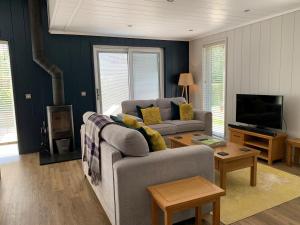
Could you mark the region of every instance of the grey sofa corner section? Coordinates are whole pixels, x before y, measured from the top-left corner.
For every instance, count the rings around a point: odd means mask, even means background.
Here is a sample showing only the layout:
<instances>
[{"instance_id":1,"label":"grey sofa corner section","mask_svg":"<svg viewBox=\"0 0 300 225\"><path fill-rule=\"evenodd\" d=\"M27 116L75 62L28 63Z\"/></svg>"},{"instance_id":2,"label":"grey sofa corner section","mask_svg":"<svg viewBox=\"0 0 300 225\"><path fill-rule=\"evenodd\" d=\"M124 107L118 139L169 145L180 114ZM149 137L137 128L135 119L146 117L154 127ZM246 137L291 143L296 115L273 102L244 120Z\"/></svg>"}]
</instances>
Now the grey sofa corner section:
<instances>
[{"instance_id":1,"label":"grey sofa corner section","mask_svg":"<svg viewBox=\"0 0 300 225\"><path fill-rule=\"evenodd\" d=\"M93 185L88 174L88 166L86 161L82 161L84 173L87 179L100 202L112 225L151 225L151 211L150 196L147 190L148 186L194 176L201 176L213 182L214 180L214 153L212 149L206 146L197 145L174 149L168 149L164 151L154 152L148 153L149 150L147 145L133 130L115 125L109 125L103 129L102 136L104 140L101 144L101 180L98 186ZM180 221L194 217L194 210L188 210L183 212L177 213L174 217L174 222ZM84 143L85 141L85 125L81 125L81 141L83 157L85 153ZM142 155L147 152L146 156L140 157L124 157L124 152L138 152ZM134 136L140 143L137 145L128 139L126 133ZM211 209L211 205L207 205L202 208L203 213L208 213Z\"/></svg>"}]
</instances>

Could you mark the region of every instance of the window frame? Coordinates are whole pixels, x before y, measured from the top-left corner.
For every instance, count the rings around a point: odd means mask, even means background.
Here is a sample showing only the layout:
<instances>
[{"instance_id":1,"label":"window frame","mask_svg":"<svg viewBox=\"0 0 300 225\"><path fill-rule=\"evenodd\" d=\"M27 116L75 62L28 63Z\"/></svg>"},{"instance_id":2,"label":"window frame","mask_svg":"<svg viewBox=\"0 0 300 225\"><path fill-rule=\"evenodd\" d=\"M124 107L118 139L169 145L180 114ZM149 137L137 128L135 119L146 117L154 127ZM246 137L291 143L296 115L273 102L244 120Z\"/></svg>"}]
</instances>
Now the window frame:
<instances>
[{"instance_id":1,"label":"window frame","mask_svg":"<svg viewBox=\"0 0 300 225\"><path fill-rule=\"evenodd\" d=\"M223 138L227 139L227 133L228 133L226 128L227 124L227 75L228 51L228 38L222 38L220 39L205 43L202 46L202 80L201 84L202 96L202 107L205 111L206 98L205 96L206 72L207 68L206 67L206 49L209 47L222 44L224 45L225 49L224 74L224 123L224 136Z\"/></svg>"},{"instance_id":2,"label":"window frame","mask_svg":"<svg viewBox=\"0 0 300 225\"><path fill-rule=\"evenodd\" d=\"M99 45L93 45L93 53L94 67L95 87L96 105L96 109L98 113L103 113L102 108L101 82L100 75L101 77L100 70L100 62L98 53L102 52L109 53L128 53L127 61L128 59L128 78L129 96L129 100L134 99L133 88L133 70L132 57L133 53L155 53L159 55L158 61L159 71L158 69L159 75L159 98L164 98L164 52L162 48L150 47L141 47L121 46Z\"/></svg>"}]
</instances>

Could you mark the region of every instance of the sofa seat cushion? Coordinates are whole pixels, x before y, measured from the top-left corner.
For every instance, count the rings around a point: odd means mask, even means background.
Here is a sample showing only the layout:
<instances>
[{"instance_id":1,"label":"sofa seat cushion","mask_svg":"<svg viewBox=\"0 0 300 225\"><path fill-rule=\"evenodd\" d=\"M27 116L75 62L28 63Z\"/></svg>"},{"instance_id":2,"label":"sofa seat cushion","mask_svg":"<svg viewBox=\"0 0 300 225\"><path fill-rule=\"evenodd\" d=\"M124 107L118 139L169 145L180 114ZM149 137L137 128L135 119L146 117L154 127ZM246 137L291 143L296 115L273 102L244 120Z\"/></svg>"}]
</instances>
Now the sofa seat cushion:
<instances>
[{"instance_id":1,"label":"sofa seat cushion","mask_svg":"<svg viewBox=\"0 0 300 225\"><path fill-rule=\"evenodd\" d=\"M149 127L153 129L158 131L160 134L164 136L165 135L175 134L176 132L176 125L171 124L169 123L165 123L163 120L163 122L159 124L149 125Z\"/></svg>"},{"instance_id":2,"label":"sofa seat cushion","mask_svg":"<svg viewBox=\"0 0 300 225\"><path fill-rule=\"evenodd\" d=\"M167 120L169 121L164 121L164 123L168 123L176 126L176 133L188 132L193 131L200 131L205 130L205 126L203 122L198 120Z\"/></svg>"}]
</instances>

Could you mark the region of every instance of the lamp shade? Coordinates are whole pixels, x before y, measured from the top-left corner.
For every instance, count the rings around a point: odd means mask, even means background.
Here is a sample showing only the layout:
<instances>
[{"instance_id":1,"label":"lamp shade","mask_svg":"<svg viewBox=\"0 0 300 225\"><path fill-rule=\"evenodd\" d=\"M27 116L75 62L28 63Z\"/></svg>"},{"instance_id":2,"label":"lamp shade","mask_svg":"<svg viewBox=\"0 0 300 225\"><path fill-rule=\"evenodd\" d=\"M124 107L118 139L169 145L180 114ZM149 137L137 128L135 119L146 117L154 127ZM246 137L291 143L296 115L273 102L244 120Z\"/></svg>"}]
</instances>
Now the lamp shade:
<instances>
[{"instance_id":1,"label":"lamp shade","mask_svg":"<svg viewBox=\"0 0 300 225\"><path fill-rule=\"evenodd\" d=\"M193 77L191 73L181 73L179 78L178 85L181 86L187 86L192 85L194 84Z\"/></svg>"}]
</instances>

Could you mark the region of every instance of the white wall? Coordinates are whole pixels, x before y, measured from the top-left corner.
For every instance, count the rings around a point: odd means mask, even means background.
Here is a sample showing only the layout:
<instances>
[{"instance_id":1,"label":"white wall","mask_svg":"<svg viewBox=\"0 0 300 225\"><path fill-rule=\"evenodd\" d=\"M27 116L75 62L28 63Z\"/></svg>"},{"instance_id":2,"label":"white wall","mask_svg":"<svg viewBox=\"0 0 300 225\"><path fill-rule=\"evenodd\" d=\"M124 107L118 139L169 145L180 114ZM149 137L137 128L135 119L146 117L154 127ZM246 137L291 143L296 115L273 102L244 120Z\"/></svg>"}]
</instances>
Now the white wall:
<instances>
[{"instance_id":1,"label":"white wall","mask_svg":"<svg viewBox=\"0 0 300 225\"><path fill-rule=\"evenodd\" d=\"M190 72L192 72L199 87L201 88L202 68L202 47L207 44L222 40L223 39L227 40L227 47L226 112L226 117L227 123L235 122L235 95L239 93L248 94L265 94L284 95L284 116L288 126L288 134L300 137L300 11L291 13L242 27L232 30L196 40L190 41ZM192 95L192 100L196 108L202 108L202 95L201 91Z\"/></svg>"}]
</instances>

